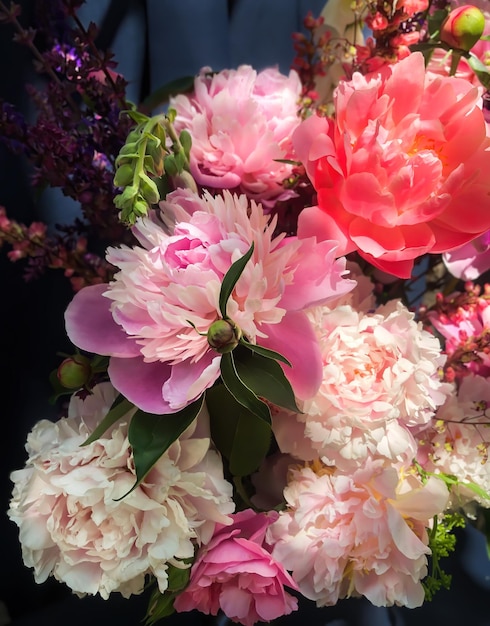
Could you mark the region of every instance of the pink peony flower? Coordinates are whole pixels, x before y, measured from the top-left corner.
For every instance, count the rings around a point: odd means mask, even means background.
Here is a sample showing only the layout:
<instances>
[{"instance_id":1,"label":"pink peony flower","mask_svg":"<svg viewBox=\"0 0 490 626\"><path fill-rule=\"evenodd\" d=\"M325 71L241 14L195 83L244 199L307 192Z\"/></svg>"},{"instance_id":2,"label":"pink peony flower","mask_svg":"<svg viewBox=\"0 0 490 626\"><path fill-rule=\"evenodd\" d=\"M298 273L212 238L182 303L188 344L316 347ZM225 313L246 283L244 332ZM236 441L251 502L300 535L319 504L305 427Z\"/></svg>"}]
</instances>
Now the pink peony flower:
<instances>
[{"instance_id":1,"label":"pink peony flower","mask_svg":"<svg viewBox=\"0 0 490 626\"><path fill-rule=\"evenodd\" d=\"M349 292L355 283L341 277L345 272L345 260L335 260L335 243L305 239L274 237L275 219L270 221L253 201L250 207L245 196L237 197L226 191L223 197L200 197L187 190L181 190L169 195L163 204L163 223L144 218L136 224L135 233L142 247L109 249L107 260L120 269L111 284L87 287L77 294L66 311L66 329L73 343L84 350L110 356L109 375L115 387L132 402L144 410L155 413L170 413L179 410L200 396L219 376L221 355L210 348L205 333L219 317L219 292L223 278L234 261L243 256L254 241L255 249L228 302L227 314L250 341L278 351L289 359L293 366L284 369L299 399L315 394L321 382L321 361L316 337L303 309Z\"/></svg>"},{"instance_id":2,"label":"pink peony flower","mask_svg":"<svg viewBox=\"0 0 490 626\"><path fill-rule=\"evenodd\" d=\"M301 83L296 73L291 71L288 76L283 75L276 69L270 68L257 73L251 66L244 65L235 70L225 70L211 76L210 68L204 68L195 80L194 92L191 96L181 95L171 99L170 106L177 111L175 126L177 131L188 130L193 138L190 159L191 172L197 183L207 188L226 189L235 189L268 206L295 195L281 184L291 174L292 166L276 160L291 158L291 134L300 122L298 115L298 102L301 91Z\"/></svg>"},{"instance_id":3,"label":"pink peony flower","mask_svg":"<svg viewBox=\"0 0 490 626\"><path fill-rule=\"evenodd\" d=\"M136 479L127 433L131 412L95 442L86 446L81 445L108 411L117 394L109 383L101 383L85 400L72 396L68 416L55 423L44 420L37 423L28 438L27 449L29 456L25 469L13 472L14 489L8 516L18 525L23 557L26 566L34 568L35 582L42 583L50 574L79 594L99 594L106 599L115 590L126 597L143 592L146 575L153 574L162 592L167 588L167 567L193 556L195 546L209 541L217 524L231 523L229 515L234 509L231 486L223 477L222 463L217 453L210 449L209 426L203 413L162 456L140 486L120 500L132 487Z\"/></svg>"},{"instance_id":4,"label":"pink peony flower","mask_svg":"<svg viewBox=\"0 0 490 626\"><path fill-rule=\"evenodd\" d=\"M487 232L468 243L456 249L446 253L442 256L444 264L450 273L457 278L464 280L475 280L490 269L490 231Z\"/></svg>"},{"instance_id":5,"label":"pink peony flower","mask_svg":"<svg viewBox=\"0 0 490 626\"><path fill-rule=\"evenodd\" d=\"M370 314L359 313L349 306L341 306L335 309L319 308L311 311L310 316L314 320L323 360L323 379L318 394L301 405L303 413L294 414L278 408L273 415L273 429L281 451L305 460L312 460L318 457L347 471L363 465L369 456L410 463L416 452L416 442L412 432L426 425L452 390L451 385L440 382L439 369L445 361L438 339L422 328L421 324L414 321L414 315L401 302L391 301Z\"/></svg>"},{"instance_id":6,"label":"pink peony flower","mask_svg":"<svg viewBox=\"0 0 490 626\"><path fill-rule=\"evenodd\" d=\"M287 614L297 609L297 600L285 591L284 586L297 589L296 584L280 563L276 562L271 555L265 540L265 534L268 528L278 517L277 513L258 514L249 509L233 515L234 521L231 526L219 527L209 544L198 552L196 560L192 567L189 585L176 599L174 605L177 612L189 611L196 609L206 614L216 615L220 609L231 621L251 626L260 621L270 621Z\"/></svg>"},{"instance_id":7,"label":"pink peony flower","mask_svg":"<svg viewBox=\"0 0 490 626\"><path fill-rule=\"evenodd\" d=\"M292 136L298 157L304 162L318 195L318 206L305 208L299 216L298 233L302 237L315 233L319 239L336 239L339 243L338 254L344 254L357 249L361 256L380 269L403 278L410 277L415 259L427 252L437 253L449 251L470 241L490 229L490 180L487 173L490 169L490 139L487 135L478 89L463 79L425 74L423 55L416 52L401 61L366 76L355 73L351 81L341 82L335 96L336 120L312 116L304 121Z\"/></svg>"},{"instance_id":8,"label":"pink peony flower","mask_svg":"<svg viewBox=\"0 0 490 626\"><path fill-rule=\"evenodd\" d=\"M490 417L488 413L490 406L490 379L471 374L463 379L457 394L453 394L437 412L436 418L427 429L420 434L420 445L419 460L425 470L436 473L441 472L454 476L463 483L451 488L452 504L457 509L473 500L490 509L490 465L488 460L490 444ZM465 485L472 482L489 495L484 497Z\"/></svg>"},{"instance_id":9,"label":"pink peony flower","mask_svg":"<svg viewBox=\"0 0 490 626\"><path fill-rule=\"evenodd\" d=\"M273 546L272 555L290 571L302 594L316 602L318 606L333 605L341 598L363 595L375 606L390 606L394 604L415 608L423 603L424 593L421 582L427 573L428 537L425 529L432 517L444 510L448 497L447 490L442 481L432 478L423 486L414 475L401 478L395 467L384 467L382 462L369 460L364 467L348 475L326 467L316 460L311 467L294 469L284 493L288 507L267 531L267 539Z\"/></svg>"},{"instance_id":10,"label":"pink peony flower","mask_svg":"<svg viewBox=\"0 0 490 626\"><path fill-rule=\"evenodd\" d=\"M441 294L437 294L435 307L427 313L427 318L444 340L444 350L447 355L445 370L446 379L452 381L463 377L471 372L486 377L490 376L490 286L486 284L482 293L481 286L468 282L465 286L465 292L457 292L445 297Z\"/></svg>"}]
</instances>

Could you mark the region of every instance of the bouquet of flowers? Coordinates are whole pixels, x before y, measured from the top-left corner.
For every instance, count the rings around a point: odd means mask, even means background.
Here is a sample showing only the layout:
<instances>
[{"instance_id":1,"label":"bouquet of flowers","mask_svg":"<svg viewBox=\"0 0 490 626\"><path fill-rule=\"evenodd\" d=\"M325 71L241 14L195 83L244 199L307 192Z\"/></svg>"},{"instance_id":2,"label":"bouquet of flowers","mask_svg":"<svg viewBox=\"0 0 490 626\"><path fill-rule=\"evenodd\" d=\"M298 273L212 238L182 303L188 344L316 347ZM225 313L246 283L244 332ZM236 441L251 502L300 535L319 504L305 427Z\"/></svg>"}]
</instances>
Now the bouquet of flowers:
<instances>
[{"instance_id":1,"label":"bouquet of flowers","mask_svg":"<svg viewBox=\"0 0 490 626\"><path fill-rule=\"evenodd\" d=\"M80 595L121 593L125 598L152 587L146 622L152 624L175 611L223 612L229 619L247 626L292 613L300 594L324 607L350 596L363 596L375 605L417 607L451 582L440 561L455 547L454 529L469 522L488 532L490 521L490 418L490 289L483 276L490 267L490 72L490 14L481 7L438 1L330 0L320 17L306 16L304 32L293 36L297 56L290 74L247 66L215 72L207 66L196 76L168 85L139 106L126 101L125 86L110 57L95 46L95 27L85 28L76 16L80 1L64 0L60 5L73 24L68 42L46 37L47 50L40 52L34 32L21 26L19 6L0 3L0 20L14 26L19 41L30 47L47 79L46 89L30 89L40 113L31 125L9 103L2 103L0 138L34 164L34 183L58 187L81 204L82 218L52 234L42 222L26 226L0 213L0 238L13 262L24 258L29 279L49 268L62 268L76 292L65 313L66 333L75 347L52 375L53 396L62 413L59 421L40 420L27 437L27 465L11 475L14 487L8 515L18 527L23 559L39 583L52 576Z\"/></svg>"}]
</instances>

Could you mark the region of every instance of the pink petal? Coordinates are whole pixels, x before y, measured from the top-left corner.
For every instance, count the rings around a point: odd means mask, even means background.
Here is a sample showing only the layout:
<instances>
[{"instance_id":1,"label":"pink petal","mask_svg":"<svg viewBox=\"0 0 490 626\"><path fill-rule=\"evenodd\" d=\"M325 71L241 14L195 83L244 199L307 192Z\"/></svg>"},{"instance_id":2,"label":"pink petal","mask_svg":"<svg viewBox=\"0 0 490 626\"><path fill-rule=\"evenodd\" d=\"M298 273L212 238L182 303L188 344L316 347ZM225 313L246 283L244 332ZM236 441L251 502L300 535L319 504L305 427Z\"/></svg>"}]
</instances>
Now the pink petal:
<instances>
[{"instance_id":1,"label":"pink petal","mask_svg":"<svg viewBox=\"0 0 490 626\"><path fill-rule=\"evenodd\" d=\"M166 380L170 377L172 369L167 363L156 362L148 363L144 361L143 357L127 358L114 358L110 360L108 371L113 386L119 391L131 402L144 411L151 413L160 414L172 413L176 411L163 397L162 387Z\"/></svg>"},{"instance_id":2,"label":"pink petal","mask_svg":"<svg viewBox=\"0 0 490 626\"><path fill-rule=\"evenodd\" d=\"M173 412L179 410L198 398L202 393L214 383L219 376L221 356L213 351L209 350L203 357L196 362L192 362L188 360L176 364L171 367L171 375L163 386L163 396Z\"/></svg>"},{"instance_id":3,"label":"pink petal","mask_svg":"<svg viewBox=\"0 0 490 626\"><path fill-rule=\"evenodd\" d=\"M323 371L321 354L317 339L309 320L303 312L287 312L279 324L264 325L261 329L269 336L260 340L260 345L278 352L288 359L292 367L286 365L282 366L285 374L289 381L296 396L303 400L314 396L318 390L322 381Z\"/></svg>"},{"instance_id":4,"label":"pink petal","mask_svg":"<svg viewBox=\"0 0 490 626\"><path fill-rule=\"evenodd\" d=\"M135 340L127 336L125 332L115 323L110 310L111 301L104 297L103 293L107 290L107 284L86 286L78 292L68 306L65 315L66 332L72 343L81 349L96 354L114 356L123 358L132 357L140 354L140 349Z\"/></svg>"}]
</instances>

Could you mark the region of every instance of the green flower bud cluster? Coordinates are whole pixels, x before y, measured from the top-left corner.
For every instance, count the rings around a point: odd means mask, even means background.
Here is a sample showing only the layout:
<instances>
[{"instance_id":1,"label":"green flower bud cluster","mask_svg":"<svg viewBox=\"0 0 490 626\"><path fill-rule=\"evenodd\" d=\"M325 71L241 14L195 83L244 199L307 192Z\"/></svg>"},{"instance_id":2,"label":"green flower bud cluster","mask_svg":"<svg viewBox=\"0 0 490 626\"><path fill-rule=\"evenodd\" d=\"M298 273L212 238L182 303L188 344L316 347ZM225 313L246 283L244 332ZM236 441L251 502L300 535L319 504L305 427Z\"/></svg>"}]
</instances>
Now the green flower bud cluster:
<instances>
[{"instance_id":1,"label":"green flower bud cluster","mask_svg":"<svg viewBox=\"0 0 490 626\"><path fill-rule=\"evenodd\" d=\"M164 175L175 176L188 169L191 140L190 134L184 130L178 137L172 125L175 118L175 111L170 110L168 114L150 117L133 110L126 113L136 122L136 126L130 133L116 160L116 171L113 184L123 190L114 199L115 206L121 210L120 220L130 225L134 224L137 218L146 215L151 207L159 202L161 196L160 192ZM167 148L167 136L171 142L171 148Z\"/></svg>"}]
</instances>

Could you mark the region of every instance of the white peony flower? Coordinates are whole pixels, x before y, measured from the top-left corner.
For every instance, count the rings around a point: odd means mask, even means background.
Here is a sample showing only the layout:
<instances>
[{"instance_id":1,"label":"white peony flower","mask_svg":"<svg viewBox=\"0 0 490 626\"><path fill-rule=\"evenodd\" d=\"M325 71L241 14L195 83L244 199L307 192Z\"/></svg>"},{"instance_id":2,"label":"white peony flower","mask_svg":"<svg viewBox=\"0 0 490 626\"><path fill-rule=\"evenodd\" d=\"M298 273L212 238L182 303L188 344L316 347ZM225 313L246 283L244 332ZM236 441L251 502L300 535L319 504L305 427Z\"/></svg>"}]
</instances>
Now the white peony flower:
<instances>
[{"instance_id":1,"label":"white peony flower","mask_svg":"<svg viewBox=\"0 0 490 626\"><path fill-rule=\"evenodd\" d=\"M203 413L162 456L141 484L122 500L117 500L130 490L136 480L127 433L131 412L91 445L81 446L96 425L108 411L117 394L110 383L103 383L94 388L94 393L83 400L75 396L71 399L68 416L55 423L44 420L37 423L30 434L26 446L29 457L25 468L12 473L14 488L8 516L18 525L23 557L26 566L34 568L35 582L42 583L50 574L79 594L99 594L106 600L111 592L118 591L125 597L143 592L146 574L154 575L162 592L167 588L167 567L169 563L183 567L182 560L193 556L195 546L210 541L216 523L228 524L234 508L231 485L224 479L220 456L210 448L208 417Z\"/></svg>"}]
</instances>

